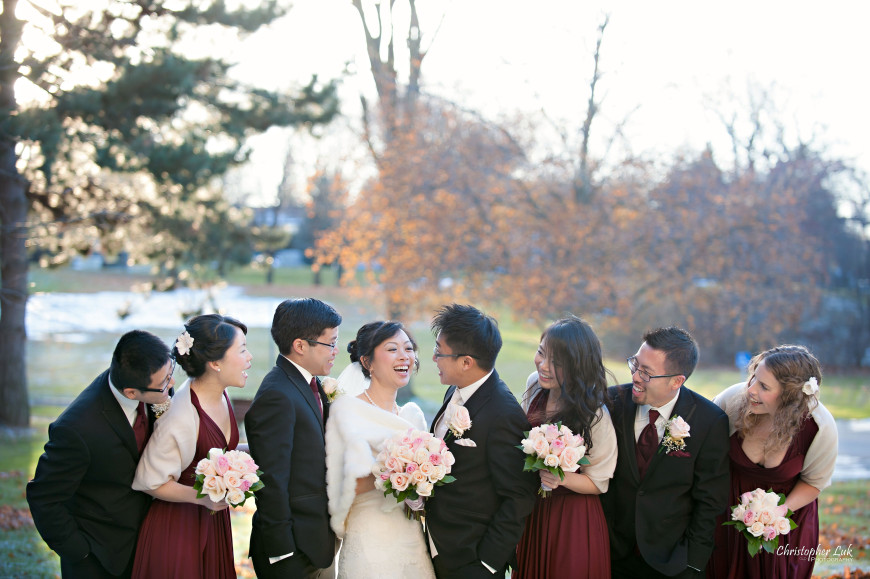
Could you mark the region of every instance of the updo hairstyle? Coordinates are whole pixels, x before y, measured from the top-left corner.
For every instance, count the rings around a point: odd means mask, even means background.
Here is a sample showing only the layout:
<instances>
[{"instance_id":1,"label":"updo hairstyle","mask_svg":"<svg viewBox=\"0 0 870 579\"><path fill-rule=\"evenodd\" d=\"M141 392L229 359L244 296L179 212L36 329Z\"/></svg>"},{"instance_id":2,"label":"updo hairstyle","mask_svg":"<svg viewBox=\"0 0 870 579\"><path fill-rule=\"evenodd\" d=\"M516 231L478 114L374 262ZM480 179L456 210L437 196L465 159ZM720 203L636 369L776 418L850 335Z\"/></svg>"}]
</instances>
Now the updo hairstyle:
<instances>
[{"instance_id":1,"label":"updo hairstyle","mask_svg":"<svg viewBox=\"0 0 870 579\"><path fill-rule=\"evenodd\" d=\"M366 324L360 328L355 339L348 344L347 348L351 363L359 362L364 376L369 380L371 376L369 368L376 348L400 331L404 331L412 343L415 354L414 359L414 371L419 370L419 358L416 354L418 349L416 342L402 323L393 321L377 321Z\"/></svg>"},{"instance_id":2,"label":"updo hairstyle","mask_svg":"<svg viewBox=\"0 0 870 579\"><path fill-rule=\"evenodd\" d=\"M217 314L205 314L190 319L185 325L185 329L193 339L193 344L189 352L183 355L178 353L177 344L173 346L172 354L177 362L189 377L194 378L202 376L205 372L207 363L222 359L235 340L237 327L243 334L247 334L247 326L234 318Z\"/></svg>"}]
</instances>

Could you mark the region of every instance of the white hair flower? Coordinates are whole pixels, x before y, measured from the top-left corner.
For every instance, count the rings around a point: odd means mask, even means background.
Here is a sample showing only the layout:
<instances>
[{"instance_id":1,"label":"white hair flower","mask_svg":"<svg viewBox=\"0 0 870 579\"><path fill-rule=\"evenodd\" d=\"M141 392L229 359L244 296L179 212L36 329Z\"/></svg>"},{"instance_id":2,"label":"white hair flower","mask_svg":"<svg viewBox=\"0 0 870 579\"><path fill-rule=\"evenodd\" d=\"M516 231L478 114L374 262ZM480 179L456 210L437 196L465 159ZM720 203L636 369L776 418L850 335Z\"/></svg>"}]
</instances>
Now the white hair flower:
<instances>
[{"instance_id":1,"label":"white hair flower","mask_svg":"<svg viewBox=\"0 0 870 579\"><path fill-rule=\"evenodd\" d=\"M185 330L178 338L175 344L175 347L179 355L187 355L190 351L194 343L194 338Z\"/></svg>"},{"instance_id":2,"label":"white hair flower","mask_svg":"<svg viewBox=\"0 0 870 579\"><path fill-rule=\"evenodd\" d=\"M803 385L802 390L806 395L811 396L816 396L819 391L819 386L816 377L812 376Z\"/></svg>"}]
</instances>

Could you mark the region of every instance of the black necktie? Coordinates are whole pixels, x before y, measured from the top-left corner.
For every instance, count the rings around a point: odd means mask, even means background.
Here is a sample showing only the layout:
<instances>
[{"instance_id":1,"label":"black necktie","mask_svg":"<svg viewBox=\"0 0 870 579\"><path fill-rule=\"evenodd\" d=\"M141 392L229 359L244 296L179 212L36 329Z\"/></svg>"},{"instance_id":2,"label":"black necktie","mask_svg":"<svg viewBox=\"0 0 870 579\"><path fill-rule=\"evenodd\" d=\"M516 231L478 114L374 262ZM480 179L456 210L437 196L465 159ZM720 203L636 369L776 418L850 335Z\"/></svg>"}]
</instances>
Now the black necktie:
<instances>
[{"instance_id":1,"label":"black necktie","mask_svg":"<svg viewBox=\"0 0 870 579\"><path fill-rule=\"evenodd\" d=\"M147 413L145 407L145 403L140 401L137 410L137 414L133 426L134 433L136 438L137 446L140 455L144 449L148 439L149 428Z\"/></svg>"},{"instance_id":2,"label":"black necktie","mask_svg":"<svg viewBox=\"0 0 870 579\"><path fill-rule=\"evenodd\" d=\"M659 444L658 434L655 423L660 414L657 410L649 409L649 422L642 431L638 439L636 446L636 455L638 467L641 478L643 478L650 462Z\"/></svg>"},{"instance_id":3,"label":"black necktie","mask_svg":"<svg viewBox=\"0 0 870 579\"><path fill-rule=\"evenodd\" d=\"M323 409L322 402L317 384L316 377L312 377L309 385L312 391L317 402L318 406L320 410L321 418L323 418Z\"/></svg>"}]
</instances>

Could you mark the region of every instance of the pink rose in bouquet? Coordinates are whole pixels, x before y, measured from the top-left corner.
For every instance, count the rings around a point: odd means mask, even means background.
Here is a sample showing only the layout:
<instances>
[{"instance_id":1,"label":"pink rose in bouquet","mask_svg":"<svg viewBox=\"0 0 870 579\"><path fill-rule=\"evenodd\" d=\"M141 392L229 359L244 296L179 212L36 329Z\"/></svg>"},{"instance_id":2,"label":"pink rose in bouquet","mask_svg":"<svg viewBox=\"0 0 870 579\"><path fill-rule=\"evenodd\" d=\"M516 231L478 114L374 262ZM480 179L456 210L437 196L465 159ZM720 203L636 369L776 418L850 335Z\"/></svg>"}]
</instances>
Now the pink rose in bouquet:
<instances>
[{"instance_id":1,"label":"pink rose in bouquet","mask_svg":"<svg viewBox=\"0 0 870 579\"><path fill-rule=\"evenodd\" d=\"M219 448L212 448L209 452L207 457L199 461L195 470L195 480L193 488L197 490L197 498L207 496L215 503L223 501L233 507L242 506L255 492L264 487L260 477L262 473L250 455L243 451L234 450L226 452Z\"/></svg>"},{"instance_id":2,"label":"pink rose in bouquet","mask_svg":"<svg viewBox=\"0 0 870 579\"><path fill-rule=\"evenodd\" d=\"M582 436L576 435L566 426L560 423L546 424L536 427L525 433L526 436L517 447L527 454L523 471L533 471L546 470L564 481L564 472L576 472L581 465L589 464L589 459L585 456L586 452L585 443ZM542 485L539 494L545 498L549 496L552 490Z\"/></svg>"},{"instance_id":3,"label":"pink rose in bouquet","mask_svg":"<svg viewBox=\"0 0 870 579\"><path fill-rule=\"evenodd\" d=\"M409 429L385 440L380 447L372 471L375 477L375 487L386 495L393 495L397 502L405 502L406 512L410 518L419 520L424 499L432 495L435 487L453 482L455 478L449 474L455 461L454 457L443 440L428 432Z\"/></svg>"},{"instance_id":4,"label":"pink rose in bouquet","mask_svg":"<svg viewBox=\"0 0 870 579\"><path fill-rule=\"evenodd\" d=\"M759 489L743 493L740 497L740 503L732 507L731 520L722 524L736 526L738 531L745 536L749 553L753 558L761 548L770 553L774 553L779 545L779 536L787 534L797 526L790 518L792 513L785 504L785 494Z\"/></svg>"}]
</instances>

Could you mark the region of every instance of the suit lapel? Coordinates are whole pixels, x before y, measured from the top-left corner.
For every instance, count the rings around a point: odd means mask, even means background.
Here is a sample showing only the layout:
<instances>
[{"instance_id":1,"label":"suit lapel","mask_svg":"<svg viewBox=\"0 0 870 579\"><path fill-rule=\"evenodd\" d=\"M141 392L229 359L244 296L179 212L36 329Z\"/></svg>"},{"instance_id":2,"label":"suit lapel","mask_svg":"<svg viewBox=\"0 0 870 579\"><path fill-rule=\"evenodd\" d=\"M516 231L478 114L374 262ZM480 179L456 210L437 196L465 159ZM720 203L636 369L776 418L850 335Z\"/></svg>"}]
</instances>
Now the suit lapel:
<instances>
[{"instance_id":1,"label":"suit lapel","mask_svg":"<svg viewBox=\"0 0 870 579\"><path fill-rule=\"evenodd\" d=\"M440 418L444 413L449 402L452 399L453 393L456 389L456 386L450 386L446 392L444 400L441 407L435 416L432 422L430 429L430 433L434 434L436 426Z\"/></svg>"},{"instance_id":2,"label":"suit lapel","mask_svg":"<svg viewBox=\"0 0 870 579\"><path fill-rule=\"evenodd\" d=\"M95 385L98 390L98 398L100 401L102 416L113 430L136 461L140 458L134 432L124 412L112 393L109 389L108 378L108 371Z\"/></svg>"},{"instance_id":3,"label":"suit lapel","mask_svg":"<svg viewBox=\"0 0 870 579\"><path fill-rule=\"evenodd\" d=\"M295 388L307 403L311 410L315 415L320 425L322 432L324 429L324 421L318 404L308 382L306 382L303 376L296 366L285 358L279 355L277 363L283 369L293 388Z\"/></svg>"},{"instance_id":4,"label":"suit lapel","mask_svg":"<svg viewBox=\"0 0 870 579\"><path fill-rule=\"evenodd\" d=\"M472 420L477 411L481 409L492 396L495 386L500 378L494 370L491 376L477 389L471 397L464 405L468 412Z\"/></svg>"}]
</instances>

